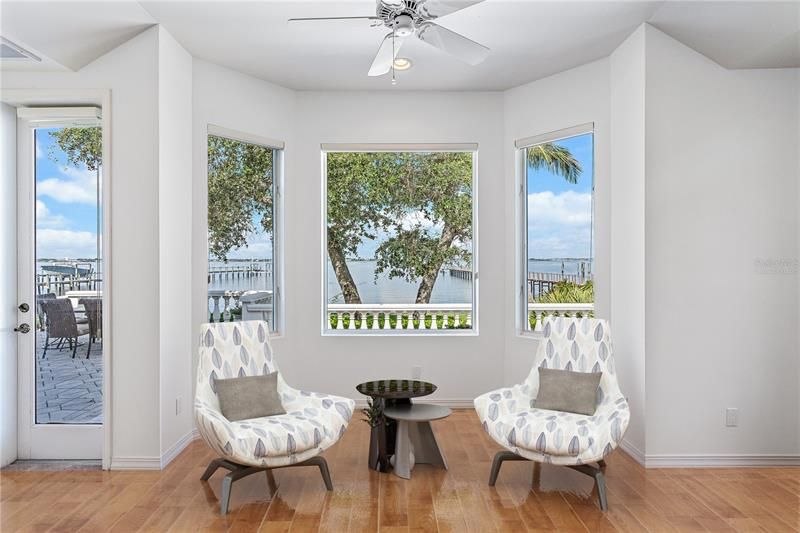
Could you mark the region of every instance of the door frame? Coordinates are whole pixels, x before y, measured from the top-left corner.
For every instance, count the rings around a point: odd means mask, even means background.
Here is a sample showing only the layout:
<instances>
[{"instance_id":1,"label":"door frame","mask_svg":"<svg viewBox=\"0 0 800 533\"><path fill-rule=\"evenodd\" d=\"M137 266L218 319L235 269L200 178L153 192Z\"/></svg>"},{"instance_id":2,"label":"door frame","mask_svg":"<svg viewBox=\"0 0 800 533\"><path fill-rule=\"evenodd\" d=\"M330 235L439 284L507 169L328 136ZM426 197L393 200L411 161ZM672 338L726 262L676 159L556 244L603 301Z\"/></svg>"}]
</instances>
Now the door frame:
<instances>
[{"instance_id":1,"label":"door frame","mask_svg":"<svg viewBox=\"0 0 800 533\"><path fill-rule=\"evenodd\" d=\"M101 108L103 170L101 176L103 223L102 247L104 252L103 259L103 316L102 320L103 342L103 381L102 468L107 471L110 467L112 454L113 404L112 390L113 370L113 331L111 327L113 314L113 293L112 200L113 166L112 149L111 90L104 89L0 89L0 101L15 107L49 107L94 106ZM18 176L20 171L20 162L18 157L17 166ZM22 387L18 387L18 395L23 392ZM23 315L19 313L18 319L22 319ZM18 404L14 411L18 412ZM18 154L20 149L18 142Z\"/></svg>"}]
</instances>

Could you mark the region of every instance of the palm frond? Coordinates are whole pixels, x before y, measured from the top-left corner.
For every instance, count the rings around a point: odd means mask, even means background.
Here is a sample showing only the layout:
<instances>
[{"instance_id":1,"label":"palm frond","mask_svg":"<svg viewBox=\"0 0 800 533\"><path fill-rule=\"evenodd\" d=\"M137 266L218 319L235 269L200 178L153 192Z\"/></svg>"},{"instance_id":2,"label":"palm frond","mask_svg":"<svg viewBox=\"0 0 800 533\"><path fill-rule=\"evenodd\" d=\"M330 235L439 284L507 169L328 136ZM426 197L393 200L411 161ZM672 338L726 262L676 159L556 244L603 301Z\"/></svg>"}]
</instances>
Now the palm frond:
<instances>
[{"instance_id":1,"label":"palm frond","mask_svg":"<svg viewBox=\"0 0 800 533\"><path fill-rule=\"evenodd\" d=\"M528 148L527 157L529 166L537 170L544 169L561 176L568 182L572 184L576 184L582 171L581 165L568 149L552 143L543 143Z\"/></svg>"}]
</instances>

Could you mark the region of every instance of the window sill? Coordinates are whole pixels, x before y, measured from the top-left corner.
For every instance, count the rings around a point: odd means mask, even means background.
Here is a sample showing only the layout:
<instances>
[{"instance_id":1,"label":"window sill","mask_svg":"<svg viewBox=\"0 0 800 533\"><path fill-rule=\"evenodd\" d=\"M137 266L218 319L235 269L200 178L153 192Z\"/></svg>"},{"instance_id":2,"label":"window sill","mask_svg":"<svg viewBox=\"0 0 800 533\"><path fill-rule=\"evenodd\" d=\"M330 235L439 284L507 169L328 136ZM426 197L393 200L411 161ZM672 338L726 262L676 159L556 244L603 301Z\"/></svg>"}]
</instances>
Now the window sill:
<instances>
[{"instance_id":1,"label":"window sill","mask_svg":"<svg viewBox=\"0 0 800 533\"><path fill-rule=\"evenodd\" d=\"M320 336L327 337L426 337L477 337L479 334L477 330L471 329L467 330L401 330L385 330L373 331L365 330L361 331L357 330L323 330Z\"/></svg>"},{"instance_id":2,"label":"window sill","mask_svg":"<svg viewBox=\"0 0 800 533\"><path fill-rule=\"evenodd\" d=\"M525 339L540 340L544 338L542 332L538 331L518 331L516 337L518 338Z\"/></svg>"}]
</instances>

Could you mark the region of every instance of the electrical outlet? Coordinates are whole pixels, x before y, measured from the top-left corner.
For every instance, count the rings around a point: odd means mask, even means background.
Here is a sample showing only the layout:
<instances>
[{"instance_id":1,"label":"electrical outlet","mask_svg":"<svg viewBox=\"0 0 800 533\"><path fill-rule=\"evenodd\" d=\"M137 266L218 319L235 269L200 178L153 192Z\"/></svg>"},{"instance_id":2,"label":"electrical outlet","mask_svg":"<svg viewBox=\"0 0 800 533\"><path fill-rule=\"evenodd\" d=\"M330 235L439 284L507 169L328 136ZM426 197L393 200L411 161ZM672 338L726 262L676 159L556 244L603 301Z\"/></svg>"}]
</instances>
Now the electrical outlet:
<instances>
[{"instance_id":1,"label":"electrical outlet","mask_svg":"<svg viewBox=\"0 0 800 533\"><path fill-rule=\"evenodd\" d=\"M420 366L412 366L412 379L421 379L422 373L422 367Z\"/></svg>"},{"instance_id":2,"label":"electrical outlet","mask_svg":"<svg viewBox=\"0 0 800 533\"><path fill-rule=\"evenodd\" d=\"M182 410L182 397L177 397L175 401L175 409L176 415L177 415L181 414Z\"/></svg>"},{"instance_id":3,"label":"electrical outlet","mask_svg":"<svg viewBox=\"0 0 800 533\"><path fill-rule=\"evenodd\" d=\"M726 408L726 427L738 427L738 419L739 417L738 408Z\"/></svg>"}]
</instances>

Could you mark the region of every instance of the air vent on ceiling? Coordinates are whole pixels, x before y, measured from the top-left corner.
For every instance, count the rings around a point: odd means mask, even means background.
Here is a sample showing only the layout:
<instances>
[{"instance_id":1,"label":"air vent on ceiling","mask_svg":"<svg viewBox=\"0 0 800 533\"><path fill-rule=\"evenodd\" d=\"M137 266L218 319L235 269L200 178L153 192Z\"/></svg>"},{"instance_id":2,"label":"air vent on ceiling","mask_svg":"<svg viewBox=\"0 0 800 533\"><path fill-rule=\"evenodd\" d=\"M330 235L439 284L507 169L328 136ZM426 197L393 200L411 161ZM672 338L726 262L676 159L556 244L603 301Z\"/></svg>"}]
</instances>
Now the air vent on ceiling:
<instances>
[{"instance_id":1,"label":"air vent on ceiling","mask_svg":"<svg viewBox=\"0 0 800 533\"><path fill-rule=\"evenodd\" d=\"M4 60L21 61L28 61L32 60L38 62L42 59L31 52L3 37L0 37L0 59Z\"/></svg>"}]
</instances>

